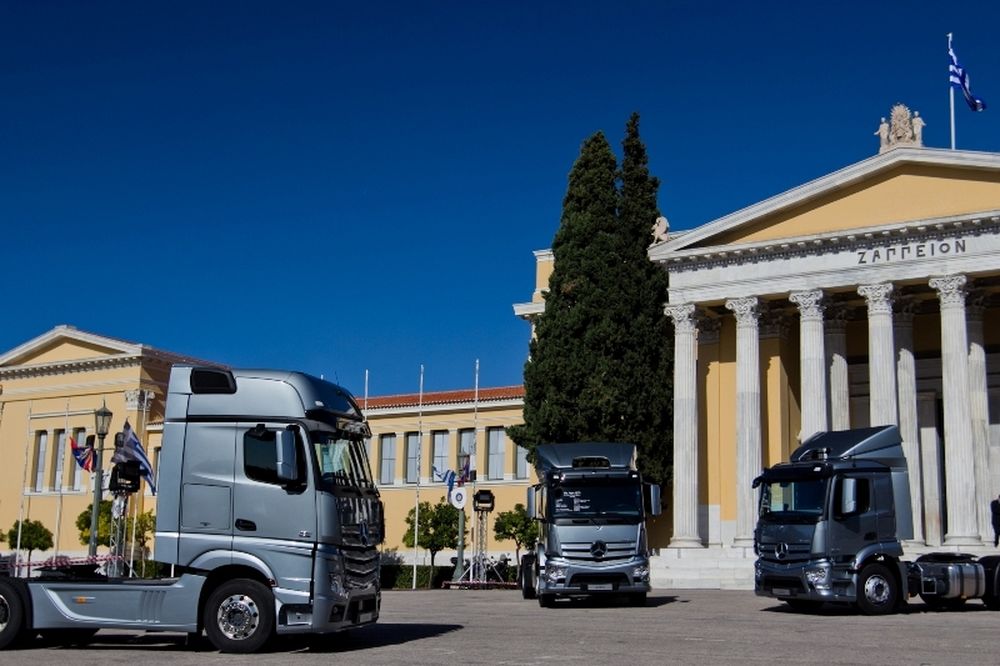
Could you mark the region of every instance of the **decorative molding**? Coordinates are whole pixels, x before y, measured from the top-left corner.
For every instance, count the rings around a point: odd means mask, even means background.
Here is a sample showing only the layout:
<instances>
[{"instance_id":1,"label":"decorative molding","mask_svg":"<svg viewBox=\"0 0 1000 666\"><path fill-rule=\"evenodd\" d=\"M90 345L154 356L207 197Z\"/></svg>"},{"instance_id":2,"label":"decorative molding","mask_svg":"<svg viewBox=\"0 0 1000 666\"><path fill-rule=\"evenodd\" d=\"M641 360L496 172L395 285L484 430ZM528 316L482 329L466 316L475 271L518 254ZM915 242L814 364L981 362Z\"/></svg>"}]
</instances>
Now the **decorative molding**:
<instances>
[{"instance_id":1,"label":"decorative molding","mask_svg":"<svg viewBox=\"0 0 1000 666\"><path fill-rule=\"evenodd\" d=\"M697 330L697 324L695 316L695 305L692 303L681 303L683 304L668 305L664 308L664 312L672 318L676 334L694 334Z\"/></svg>"},{"instance_id":2,"label":"decorative molding","mask_svg":"<svg viewBox=\"0 0 1000 666\"><path fill-rule=\"evenodd\" d=\"M812 235L739 244L691 248L670 253L666 256L653 258L654 261L665 263L671 272L676 272L819 255L848 251L875 251L892 245L915 246L936 242L946 242L957 237L961 238L1000 233L1000 209L972 215L968 214L821 233ZM916 257L917 250L910 252Z\"/></svg>"},{"instance_id":3,"label":"decorative molding","mask_svg":"<svg viewBox=\"0 0 1000 666\"><path fill-rule=\"evenodd\" d=\"M799 307L801 321L822 321L826 304L823 290L811 290L809 291L791 292L788 300Z\"/></svg>"},{"instance_id":4,"label":"decorative molding","mask_svg":"<svg viewBox=\"0 0 1000 666\"><path fill-rule=\"evenodd\" d=\"M933 277L928 281L929 286L937 291L942 308L964 307L965 301L967 279L965 275L958 274L939 277Z\"/></svg>"},{"instance_id":5,"label":"decorative molding","mask_svg":"<svg viewBox=\"0 0 1000 666\"><path fill-rule=\"evenodd\" d=\"M79 372L89 372L101 370L127 368L141 365L143 361L162 362L151 358L145 358L141 355L126 354L120 355L35 364L13 366L0 368L0 381L60 375Z\"/></svg>"},{"instance_id":6,"label":"decorative molding","mask_svg":"<svg viewBox=\"0 0 1000 666\"><path fill-rule=\"evenodd\" d=\"M140 411L144 413L148 413L151 404L156 395L152 390L138 389L129 389L124 392L126 409L132 411Z\"/></svg>"},{"instance_id":7,"label":"decorative molding","mask_svg":"<svg viewBox=\"0 0 1000 666\"><path fill-rule=\"evenodd\" d=\"M760 300L756 297L746 297L726 300L725 307L734 313L737 321L738 328L757 326L760 313L758 310Z\"/></svg>"},{"instance_id":8,"label":"decorative molding","mask_svg":"<svg viewBox=\"0 0 1000 666\"><path fill-rule=\"evenodd\" d=\"M865 298L867 304L869 316L875 314L892 314L892 297L893 287L892 283L881 283L877 284L860 285L857 290L858 294Z\"/></svg>"}]
</instances>

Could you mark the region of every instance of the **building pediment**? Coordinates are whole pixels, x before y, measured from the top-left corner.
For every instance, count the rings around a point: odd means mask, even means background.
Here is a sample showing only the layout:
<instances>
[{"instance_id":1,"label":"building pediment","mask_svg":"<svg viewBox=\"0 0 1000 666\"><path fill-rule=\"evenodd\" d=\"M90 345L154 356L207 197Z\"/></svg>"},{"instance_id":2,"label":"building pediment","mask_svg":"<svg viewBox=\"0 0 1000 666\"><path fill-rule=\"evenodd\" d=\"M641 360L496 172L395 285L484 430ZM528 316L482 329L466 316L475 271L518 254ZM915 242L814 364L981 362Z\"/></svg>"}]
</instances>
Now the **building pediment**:
<instances>
[{"instance_id":1,"label":"building pediment","mask_svg":"<svg viewBox=\"0 0 1000 666\"><path fill-rule=\"evenodd\" d=\"M82 331L70 326L61 325L7 352L0 356L0 369L15 366L56 364L76 361L93 360L139 354L143 346Z\"/></svg>"},{"instance_id":2,"label":"building pediment","mask_svg":"<svg viewBox=\"0 0 1000 666\"><path fill-rule=\"evenodd\" d=\"M836 236L852 232L899 225L919 220L946 219L1000 210L1000 154L923 148L895 148L659 243L650 248L649 255L655 261L668 261L680 255L691 255L722 248L757 247L787 240Z\"/></svg>"}]
</instances>

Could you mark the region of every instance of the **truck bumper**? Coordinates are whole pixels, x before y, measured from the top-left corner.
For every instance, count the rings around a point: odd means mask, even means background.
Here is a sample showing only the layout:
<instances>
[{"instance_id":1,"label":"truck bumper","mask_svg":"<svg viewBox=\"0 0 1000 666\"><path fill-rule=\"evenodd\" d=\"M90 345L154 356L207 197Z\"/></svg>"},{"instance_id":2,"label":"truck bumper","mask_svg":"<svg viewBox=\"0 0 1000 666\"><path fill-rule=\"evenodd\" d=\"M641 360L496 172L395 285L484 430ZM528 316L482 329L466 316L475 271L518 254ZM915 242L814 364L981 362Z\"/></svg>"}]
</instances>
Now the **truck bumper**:
<instances>
[{"instance_id":1,"label":"truck bumper","mask_svg":"<svg viewBox=\"0 0 1000 666\"><path fill-rule=\"evenodd\" d=\"M310 603L283 603L279 609L277 632L281 634L308 633L331 633L376 622L380 611L380 591L377 586L362 590L351 590L342 596L324 595L316 595Z\"/></svg>"},{"instance_id":2,"label":"truck bumper","mask_svg":"<svg viewBox=\"0 0 1000 666\"><path fill-rule=\"evenodd\" d=\"M856 574L848 567L836 567L828 560L812 560L803 562L781 563L758 559L755 563L755 593L760 596L782 599L791 599L820 602L852 602L856 600Z\"/></svg>"},{"instance_id":3,"label":"truck bumper","mask_svg":"<svg viewBox=\"0 0 1000 666\"><path fill-rule=\"evenodd\" d=\"M646 593L650 591L648 560L636 558L623 563L606 564L595 562L587 562L569 561L561 559L549 559L539 573L538 593L566 596L577 595Z\"/></svg>"}]
</instances>

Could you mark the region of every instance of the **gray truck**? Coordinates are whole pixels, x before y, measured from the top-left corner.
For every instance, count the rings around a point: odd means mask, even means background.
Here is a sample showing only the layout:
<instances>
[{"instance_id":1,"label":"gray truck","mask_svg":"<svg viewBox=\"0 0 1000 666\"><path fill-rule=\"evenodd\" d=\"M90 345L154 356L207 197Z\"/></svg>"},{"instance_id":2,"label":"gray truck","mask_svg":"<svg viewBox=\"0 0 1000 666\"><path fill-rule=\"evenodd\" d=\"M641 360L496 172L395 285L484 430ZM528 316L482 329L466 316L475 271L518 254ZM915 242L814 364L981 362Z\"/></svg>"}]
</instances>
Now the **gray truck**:
<instances>
[{"instance_id":1,"label":"gray truck","mask_svg":"<svg viewBox=\"0 0 1000 666\"><path fill-rule=\"evenodd\" d=\"M102 628L205 634L219 651L245 653L259 650L274 634L329 633L377 621L380 605L378 544L384 539L384 514L378 491L372 480L364 440L371 433L354 398L340 386L300 373L273 371L233 371L206 367L174 366L169 381L160 460L154 560L171 566L173 577L163 579L107 578L93 567L85 575L57 572L37 577L0 579L0 649L39 635L65 643L85 641Z\"/></svg>"},{"instance_id":2,"label":"gray truck","mask_svg":"<svg viewBox=\"0 0 1000 666\"><path fill-rule=\"evenodd\" d=\"M520 584L525 599L537 598L541 607L551 607L558 597L619 594L626 596L633 605L644 605L651 585L645 517L660 513L660 494L658 485L644 483L636 466L636 446L622 443L568 443L539 445L534 452L538 483L527 491L528 515L540 522L540 533L535 552L521 557Z\"/></svg>"},{"instance_id":3,"label":"gray truck","mask_svg":"<svg viewBox=\"0 0 1000 666\"><path fill-rule=\"evenodd\" d=\"M907 466L897 426L878 427L820 433L802 443L792 454L789 461L766 469L753 483L760 489L758 522L755 531L755 594L779 599L798 610L814 609L828 602L855 605L864 614L877 615L895 612L911 597L919 596L930 608L954 608L978 597L991 610L1000 610L1000 556L977 557L957 552L926 553L913 561L904 561L902 541L912 537L912 520Z\"/></svg>"}]
</instances>

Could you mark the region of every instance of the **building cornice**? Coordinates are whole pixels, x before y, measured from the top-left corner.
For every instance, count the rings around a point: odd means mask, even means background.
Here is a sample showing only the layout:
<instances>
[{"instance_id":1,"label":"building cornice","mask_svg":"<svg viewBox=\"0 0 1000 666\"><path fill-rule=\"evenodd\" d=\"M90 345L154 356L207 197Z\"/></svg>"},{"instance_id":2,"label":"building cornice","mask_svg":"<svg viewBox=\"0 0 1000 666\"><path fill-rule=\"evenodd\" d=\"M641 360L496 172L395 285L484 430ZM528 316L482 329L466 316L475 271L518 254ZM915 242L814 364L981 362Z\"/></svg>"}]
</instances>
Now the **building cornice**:
<instances>
[{"instance_id":1,"label":"building cornice","mask_svg":"<svg viewBox=\"0 0 1000 666\"><path fill-rule=\"evenodd\" d=\"M1000 232L1000 209L986 212L890 224L795 237L768 240L745 244L694 248L673 252L660 259L671 272L726 266L826 253L832 250L867 249L893 244L927 241L966 235L975 235Z\"/></svg>"},{"instance_id":2,"label":"building cornice","mask_svg":"<svg viewBox=\"0 0 1000 666\"><path fill-rule=\"evenodd\" d=\"M50 376L72 373L124 368L141 366L144 359L143 354L121 354L117 355L33 364L18 365L6 367L0 367L0 381ZM163 362L156 359L146 359L159 363Z\"/></svg>"}]
</instances>

